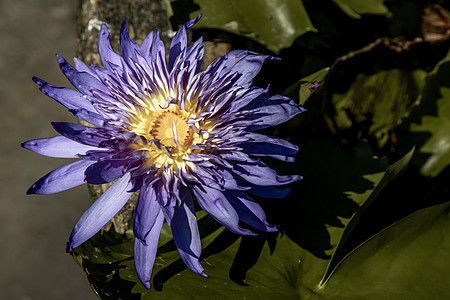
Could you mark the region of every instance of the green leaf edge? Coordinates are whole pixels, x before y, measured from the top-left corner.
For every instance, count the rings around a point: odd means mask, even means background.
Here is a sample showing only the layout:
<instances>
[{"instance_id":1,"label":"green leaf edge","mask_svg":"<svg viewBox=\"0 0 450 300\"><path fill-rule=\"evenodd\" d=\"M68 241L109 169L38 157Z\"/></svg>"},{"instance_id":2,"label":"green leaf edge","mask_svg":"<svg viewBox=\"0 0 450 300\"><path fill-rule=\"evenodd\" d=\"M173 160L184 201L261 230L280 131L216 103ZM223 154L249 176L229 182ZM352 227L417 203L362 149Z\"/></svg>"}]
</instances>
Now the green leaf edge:
<instances>
[{"instance_id":1,"label":"green leaf edge","mask_svg":"<svg viewBox=\"0 0 450 300\"><path fill-rule=\"evenodd\" d=\"M389 166L379 183L369 196L368 198L363 204L353 215L349 221L331 258L325 271L324 275L319 284L319 287L324 286L334 273L342 262L352 253L361 246L366 243L371 239L393 225L397 223L397 222L389 226L365 241L358 246L345 256L342 260L335 264L335 268L332 268L335 262L336 253L340 250L343 244L347 239L351 232L355 227L361 215L373 202L384 188L393 180L399 177L405 170L411 161L415 151L415 147L413 147L407 154L394 163Z\"/></svg>"}]
</instances>

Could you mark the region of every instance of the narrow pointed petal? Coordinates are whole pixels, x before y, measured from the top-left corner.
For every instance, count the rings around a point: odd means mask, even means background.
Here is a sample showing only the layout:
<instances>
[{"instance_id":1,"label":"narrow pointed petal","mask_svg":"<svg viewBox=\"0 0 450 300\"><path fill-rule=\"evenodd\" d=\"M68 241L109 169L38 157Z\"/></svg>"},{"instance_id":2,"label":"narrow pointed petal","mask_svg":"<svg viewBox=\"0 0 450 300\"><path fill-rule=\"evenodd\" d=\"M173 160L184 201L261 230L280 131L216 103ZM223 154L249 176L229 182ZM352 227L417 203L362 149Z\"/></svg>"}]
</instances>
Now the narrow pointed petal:
<instances>
[{"instance_id":1,"label":"narrow pointed petal","mask_svg":"<svg viewBox=\"0 0 450 300\"><path fill-rule=\"evenodd\" d=\"M230 104L230 112L237 112L250 103L255 99L267 92L267 89L256 87L253 86L245 90L240 96L233 100Z\"/></svg>"},{"instance_id":2,"label":"narrow pointed petal","mask_svg":"<svg viewBox=\"0 0 450 300\"><path fill-rule=\"evenodd\" d=\"M40 86L40 91L44 94L53 99L65 107L70 110L75 109L85 109L91 112L95 112L95 109L87 98L87 97L80 93L72 89L62 87L58 87L50 84L39 78L33 76L33 81Z\"/></svg>"},{"instance_id":3,"label":"narrow pointed petal","mask_svg":"<svg viewBox=\"0 0 450 300\"><path fill-rule=\"evenodd\" d=\"M70 110L74 115L77 118L95 126L96 127L103 127L105 124L105 119L100 115L96 113L83 109L76 109L74 110Z\"/></svg>"},{"instance_id":4,"label":"narrow pointed petal","mask_svg":"<svg viewBox=\"0 0 450 300\"><path fill-rule=\"evenodd\" d=\"M145 243L136 237L134 244L134 260L136 272L140 281L147 289L151 289L150 283L152 271L155 260L157 250L158 246L158 242L161 230L164 220L164 216L160 210L156 216L154 223L147 235L145 239Z\"/></svg>"},{"instance_id":5,"label":"narrow pointed petal","mask_svg":"<svg viewBox=\"0 0 450 300\"><path fill-rule=\"evenodd\" d=\"M239 191L226 191L225 194L229 200L231 204L236 210L239 216L240 220L258 230L268 232L272 232L277 231L276 226L270 225L266 222L266 216L261 206L248 196L244 193Z\"/></svg>"},{"instance_id":6,"label":"narrow pointed petal","mask_svg":"<svg viewBox=\"0 0 450 300\"><path fill-rule=\"evenodd\" d=\"M166 223L171 224L174 214L174 205L172 204L173 202L173 198L167 198L162 201L165 201L169 203L167 206L162 206L161 208L163 213L165 217Z\"/></svg>"},{"instance_id":7,"label":"narrow pointed petal","mask_svg":"<svg viewBox=\"0 0 450 300\"><path fill-rule=\"evenodd\" d=\"M127 160L104 160L95 163L87 168L85 174L86 178L86 182L92 184L102 184L111 182L115 180L124 174L126 164L130 162Z\"/></svg>"},{"instance_id":8,"label":"narrow pointed petal","mask_svg":"<svg viewBox=\"0 0 450 300\"><path fill-rule=\"evenodd\" d=\"M201 208L211 215L214 219L234 233L242 235L256 235L249 230L241 228L239 225L239 217L235 209L231 205L222 192L205 186L194 186L193 191Z\"/></svg>"},{"instance_id":9,"label":"narrow pointed petal","mask_svg":"<svg viewBox=\"0 0 450 300\"><path fill-rule=\"evenodd\" d=\"M174 208L176 201L176 197L173 191L169 189L169 184L173 179L173 175L169 172L162 172L161 176L161 180L158 181L153 185L158 203L160 204L166 220L167 224L171 224L174 213Z\"/></svg>"},{"instance_id":10,"label":"narrow pointed petal","mask_svg":"<svg viewBox=\"0 0 450 300\"><path fill-rule=\"evenodd\" d=\"M164 95L164 91L169 91L169 77L165 55L165 47L163 42L160 38L157 30L154 35L154 39L152 43L151 56L149 59L154 67L152 70L152 79L154 83L158 86L160 93L161 91ZM168 94L164 96L169 96Z\"/></svg>"},{"instance_id":11,"label":"narrow pointed petal","mask_svg":"<svg viewBox=\"0 0 450 300\"><path fill-rule=\"evenodd\" d=\"M65 165L54 170L47 174L36 182L28 189L27 194L52 194L66 190L80 185L85 183L85 178L84 173L87 167L96 162L87 160L79 160L72 163Z\"/></svg>"},{"instance_id":12,"label":"narrow pointed petal","mask_svg":"<svg viewBox=\"0 0 450 300\"><path fill-rule=\"evenodd\" d=\"M87 66L84 62L79 59L75 57L73 59L74 65L77 71L81 72L85 72L95 77L96 75L94 71Z\"/></svg>"},{"instance_id":13,"label":"narrow pointed petal","mask_svg":"<svg viewBox=\"0 0 450 300\"><path fill-rule=\"evenodd\" d=\"M185 75L189 74L189 77L184 77L188 79L183 79L183 81L188 81L185 83L189 84L194 76L196 74L200 71L201 65L203 59L204 53L204 48L203 37L200 37L194 44L188 47L187 47L186 51L185 62L183 62L183 66L188 65L187 70L187 74Z\"/></svg>"},{"instance_id":14,"label":"narrow pointed petal","mask_svg":"<svg viewBox=\"0 0 450 300\"><path fill-rule=\"evenodd\" d=\"M152 185L149 185L142 188L140 192L134 212L133 223L133 229L135 237L141 241L145 241L147 236L154 226L158 216L162 214L160 205L157 200L155 191Z\"/></svg>"},{"instance_id":15,"label":"narrow pointed petal","mask_svg":"<svg viewBox=\"0 0 450 300\"><path fill-rule=\"evenodd\" d=\"M201 19L202 15L201 12L196 18L188 21L184 24L184 26L186 29L187 30L191 28L193 26Z\"/></svg>"},{"instance_id":16,"label":"narrow pointed petal","mask_svg":"<svg viewBox=\"0 0 450 300\"><path fill-rule=\"evenodd\" d=\"M132 40L129 36L129 32L126 23L126 21L123 21L121 26L120 33L120 47L122 55L125 59L125 60L130 59L137 61L136 56L138 54L142 56L141 49L137 43Z\"/></svg>"},{"instance_id":17,"label":"narrow pointed petal","mask_svg":"<svg viewBox=\"0 0 450 300\"><path fill-rule=\"evenodd\" d=\"M291 189L289 188L282 188L278 187L264 186L254 185L247 182L243 182L239 180L238 183L243 185L244 186L250 187L251 188L245 191L247 192L257 196L267 198L280 199L285 197L291 193Z\"/></svg>"},{"instance_id":18,"label":"narrow pointed petal","mask_svg":"<svg viewBox=\"0 0 450 300\"><path fill-rule=\"evenodd\" d=\"M205 276L207 275L203 273L203 268L199 262L199 258L201 254L201 242L196 219L195 213L192 202L192 199L188 199L191 201L183 201L180 206L175 206L174 211L174 215L172 219L171 226L173 237L181 257L183 261L189 269L195 273Z\"/></svg>"},{"instance_id":19,"label":"narrow pointed petal","mask_svg":"<svg viewBox=\"0 0 450 300\"><path fill-rule=\"evenodd\" d=\"M108 93L108 89L96 78L90 74L85 72L79 72L74 68L61 56L57 54L57 59L61 70L64 74L69 80L75 88L85 95L92 95L92 89L99 90Z\"/></svg>"},{"instance_id":20,"label":"narrow pointed petal","mask_svg":"<svg viewBox=\"0 0 450 300\"><path fill-rule=\"evenodd\" d=\"M298 147L289 142L285 140L274 137L264 135L255 133L248 133L246 136L250 138L251 142L247 143L243 148L245 152L251 155L258 156L268 156L284 161L291 162L295 161L295 158L298 151Z\"/></svg>"},{"instance_id":21,"label":"narrow pointed petal","mask_svg":"<svg viewBox=\"0 0 450 300\"><path fill-rule=\"evenodd\" d=\"M109 38L109 32L107 27L105 23L103 23L100 32L98 40L98 47L101 60L104 67L110 70L112 70L111 66L121 66L122 59L120 55L115 52L112 48Z\"/></svg>"},{"instance_id":22,"label":"narrow pointed petal","mask_svg":"<svg viewBox=\"0 0 450 300\"><path fill-rule=\"evenodd\" d=\"M152 55L151 59L155 62L156 62L156 55L159 53L164 54L165 57L165 47L163 42L160 38L160 34L158 29L154 31L152 45L150 51L151 49L151 55Z\"/></svg>"},{"instance_id":23,"label":"narrow pointed petal","mask_svg":"<svg viewBox=\"0 0 450 300\"><path fill-rule=\"evenodd\" d=\"M164 44L162 40L160 38L158 30L156 30L153 38L152 44L151 55L151 59L155 65L159 65L160 68L164 68L159 72L167 72L167 66L165 58L165 53L166 53Z\"/></svg>"},{"instance_id":24,"label":"narrow pointed petal","mask_svg":"<svg viewBox=\"0 0 450 300\"><path fill-rule=\"evenodd\" d=\"M149 62L149 58L151 54L151 49L154 38L154 32L152 31L151 33L147 35L147 36L143 41L140 46L144 58Z\"/></svg>"},{"instance_id":25,"label":"narrow pointed petal","mask_svg":"<svg viewBox=\"0 0 450 300\"><path fill-rule=\"evenodd\" d=\"M268 55L262 55L248 51L244 50L233 50L225 55L224 63L225 67L224 71L229 72L236 72L242 74L242 75L235 84L238 85L247 86L251 84L253 79L260 71L265 60L268 59L274 60L277 59Z\"/></svg>"},{"instance_id":26,"label":"narrow pointed petal","mask_svg":"<svg viewBox=\"0 0 450 300\"><path fill-rule=\"evenodd\" d=\"M184 53L187 46L187 39L186 30L184 26L182 26L177 32L174 38L172 39L170 47L170 54L169 58L168 67L169 72L172 71L175 62L179 56L180 54Z\"/></svg>"},{"instance_id":27,"label":"narrow pointed petal","mask_svg":"<svg viewBox=\"0 0 450 300\"><path fill-rule=\"evenodd\" d=\"M250 103L251 104L245 108L251 112L247 119L248 125L247 129L251 131L262 129L280 124L285 122L297 115L305 111L305 109L297 104L291 99L280 95L276 95L269 98L262 96Z\"/></svg>"},{"instance_id":28,"label":"narrow pointed petal","mask_svg":"<svg viewBox=\"0 0 450 300\"><path fill-rule=\"evenodd\" d=\"M251 83L253 79L260 71L265 60L272 57L267 55L251 54L248 51L245 56L235 64L232 68L233 71L245 74L238 80L237 84L245 86Z\"/></svg>"},{"instance_id":29,"label":"narrow pointed petal","mask_svg":"<svg viewBox=\"0 0 450 300\"><path fill-rule=\"evenodd\" d=\"M56 136L56 137L31 140L23 143L22 146L24 148L32 151L39 154L46 156L58 158L77 158L81 155L85 155L87 151L96 150L104 150L104 149L96 147L85 145L74 141L63 136Z\"/></svg>"},{"instance_id":30,"label":"narrow pointed petal","mask_svg":"<svg viewBox=\"0 0 450 300\"><path fill-rule=\"evenodd\" d=\"M134 192L130 192L133 186L130 180L130 172L121 177L99 197L84 213L75 226L68 241L66 251L68 252L77 247L89 239L99 231L108 221L114 217L117 213L125 204Z\"/></svg>"},{"instance_id":31,"label":"narrow pointed petal","mask_svg":"<svg viewBox=\"0 0 450 300\"><path fill-rule=\"evenodd\" d=\"M255 161L252 163L244 163L236 164L231 172L235 174L239 177L246 181L250 182L251 184L265 186L279 186L289 184L302 179L302 177L298 175L286 175L282 176L277 174L276 172L260 161Z\"/></svg>"},{"instance_id":32,"label":"narrow pointed petal","mask_svg":"<svg viewBox=\"0 0 450 300\"><path fill-rule=\"evenodd\" d=\"M169 72L171 71L174 65L174 63L180 54L185 52L187 45L187 36L186 31L191 27L196 24L201 17L201 14L194 19L189 21L182 26L177 32L171 42L170 47L170 52L168 68Z\"/></svg>"},{"instance_id":33,"label":"narrow pointed petal","mask_svg":"<svg viewBox=\"0 0 450 300\"><path fill-rule=\"evenodd\" d=\"M109 136L104 134L102 130L98 128L86 126L81 124L72 123L64 122L53 122L52 124L55 130L62 135L76 142L96 147L100 145L101 143L109 138Z\"/></svg>"}]
</instances>

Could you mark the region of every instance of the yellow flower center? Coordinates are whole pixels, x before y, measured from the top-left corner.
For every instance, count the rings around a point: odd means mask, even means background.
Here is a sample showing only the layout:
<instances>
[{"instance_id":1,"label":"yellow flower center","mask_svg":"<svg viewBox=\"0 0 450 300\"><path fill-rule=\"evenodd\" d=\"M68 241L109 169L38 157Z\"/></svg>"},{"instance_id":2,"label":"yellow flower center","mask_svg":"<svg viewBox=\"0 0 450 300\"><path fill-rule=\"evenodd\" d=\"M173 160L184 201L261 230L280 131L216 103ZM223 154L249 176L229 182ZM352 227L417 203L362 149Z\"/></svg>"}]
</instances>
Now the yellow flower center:
<instances>
[{"instance_id":1,"label":"yellow flower center","mask_svg":"<svg viewBox=\"0 0 450 300\"><path fill-rule=\"evenodd\" d=\"M165 110L156 116L155 120L149 132L149 136L153 139L159 140L162 146L174 148L178 148L178 150L184 150L188 148L192 143L194 133L192 129L187 125L187 121L186 117L182 115L181 111Z\"/></svg>"},{"instance_id":2,"label":"yellow flower center","mask_svg":"<svg viewBox=\"0 0 450 300\"><path fill-rule=\"evenodd\" d=\"M182 110L177 104L171 104L167 107L163 108L164 99L160 96L155 98L135 99L139 105L129 111L130 113L128 130L143 137L148 141L155 140L160 141L161 149L154 143L144 144L134 143L129 145L129 149L137 151L142 150L148 151L149 158L144 161L144 165L150 167L155 165L161 169L165 166L169 166L173 169L179 169L180 165L188 163L184 160L186 154L198 151L189 148L195 142L201 142L203 139L190 128L187 123L191 116L195 118L197 114L191 114L190 109ZM166 147L167 149L161 148Z\"/></svg>"}]
</instances>

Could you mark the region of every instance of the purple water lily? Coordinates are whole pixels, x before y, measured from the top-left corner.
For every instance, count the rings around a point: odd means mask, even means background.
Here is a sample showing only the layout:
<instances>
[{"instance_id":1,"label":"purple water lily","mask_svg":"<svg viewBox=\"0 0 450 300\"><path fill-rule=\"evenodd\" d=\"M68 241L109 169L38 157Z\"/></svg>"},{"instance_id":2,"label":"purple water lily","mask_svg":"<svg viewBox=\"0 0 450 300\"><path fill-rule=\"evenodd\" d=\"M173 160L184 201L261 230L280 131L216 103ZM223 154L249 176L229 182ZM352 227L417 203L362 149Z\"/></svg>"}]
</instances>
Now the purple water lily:
<instances>
[{"instance_id":1,"label":"purple water lily","mask_svg":"<svg viewBox=\"0 0 450 300\"><path fill-rule=\"evenodd\" d=\"M57 56L61 70L77 90L54 86L38 78L33 78L42 92L70 110L74 115L93 126L59 122L51 123L60 136L24 142L23 147L45 156L81 159L50 172L30 187L29 194L53 194L85 183L100 184L115 181L108 190L89 207L74 227L67 245L67 252L79 246L98 232L124 205L135 191L140 191L134 213L133 224L135 239L135 268L144 287L150 288L151 273L155 259L160 232L164 221L171 227L174 241L186 266L195 273L206 276L200 263L201 243L192 198L193 194L201 208L232 232L243 235L255 235L253 231L239 226L240 220L259 231L276 231L275 226L267 224L265 212L248 194L274 198L284 197L290 189L279 187L301 179L298 175L280 176L257 158L267 155L284 161L294 161L298 148L285 140L260 134L254 131L285 122L305 110L290 99L279 95L269 96L267 89L252 86L252 80L260 70L264 61L273 57L240 50L231 51L208 66L205 71L199 71L203 55L203 44L201 38L188 47L186 31L199 20L200 16L185 24L176 34L171 42L169 60L166 64L164 46L157 31L150 33L140 46L130 39L126 23L122 24L120 35L120 55L112 50L106 25L102 25L99 37L98 46L103 68L95 66L88 67L78 59L74 59L75 67L71 66L63 57Z\"/></svg>"}]
</instances>

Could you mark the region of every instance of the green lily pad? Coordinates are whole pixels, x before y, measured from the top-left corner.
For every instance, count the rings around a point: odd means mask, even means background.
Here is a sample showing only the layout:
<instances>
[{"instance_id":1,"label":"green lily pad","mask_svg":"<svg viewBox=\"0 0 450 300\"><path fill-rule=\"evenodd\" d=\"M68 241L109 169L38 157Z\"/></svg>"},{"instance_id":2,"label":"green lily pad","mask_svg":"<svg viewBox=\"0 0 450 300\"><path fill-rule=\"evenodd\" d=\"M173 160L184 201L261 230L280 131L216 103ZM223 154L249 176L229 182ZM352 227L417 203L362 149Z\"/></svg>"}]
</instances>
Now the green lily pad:
<instances>
[{"instance_id":1,"label":"green lily pad","mask_svg":"<svg viewBox=\"0 0 450 300\"><path fill-rule=\"evenodd\" d=\"M386 15L388 12L388 8L383 4L384 0L366 0L362 1L358 0L333 0L341 9L344 12L350 17L360 19L362 14L367 14Z\"/></svg>"},{"instance_id":2,"label":"green lily pad","mask_svg":"<svg viewBox=\"0 0 450 300\"><path fill-rule=\"evenodd\" d=\"M325 299L444 299L450 294L450 287L447 282L450 277L450 233L448 229L450 225L450 202L441 205L423 209L394 224L373 237L349 254L336 269L327 282L318 289L317 293Z\"/></svg>"},{"instance_id":3,"label":"green lily pad","mask_svg":"<svg viewBox=\"0 0 450 300\"><path fill-rule=\"evenodd\" d=\"M224 30L251 38L264 45L269 49L277 53L282 49L290 47L295 39L304 34L311 31L316 31L312 24L301 0L249 0L245 1L231 0L227 1L215 0L193 0L201 9L190 14L191 19L200 13L204 14L202 19L195 28L212 28Z\"/></svg>"},{"instance_id":4,"label":"green lily pad","mask_svg":"<svg viewBox=\"0 0 450 300\"><path fill-rule=\"evenodd\" d=\"M358 74L347 91L344 93L335 93L332 97L332 102L335 109L335 114L332 118L336 129L342 131L356 130L356 127L361 127L361 131L366 131L371 141L374 141L377 148L381 148L388 142L391 132L409 112L416 102L419 97L424 85L424 80L427 74L424 70L418 69L411 71L403 69L389 69L391 70L381 71L369 75L362 73Z\"/></svg>"},{"instance_id":5,"label":"green lily pad","mask_svg":"<svg viewBox=\"0 0 450 300\"><path fill-rule=\"evenodd\" d=\"M439 66L438 70L428 78L420 106L416 109L416 114L413 118L414 120L410 125L411 134L416 136L426 138L419 142L418 150L424 154L417 158L416 162L420 165L422 175L427 176L434 177L440 174L442 170L450 165L450 85L449 81L450 71L450 62L447 61Z\"/></svg>"},{"instance_id":6,"label":"green lily pad","mask_svg":"<svg viewBox=\"0 0 450 300\"><path fill-rule=\"evenodd\" d=\"M361 216L370 206L377 198L386 186L401 175L405 171L409 164L413 156L415 149L412 149L409 153L387 168L385 173L383 177L380 182L360 208L356 212L351 219L347 225L336 249L324 275L322 282L326 282L336 266L342 258L342 253L339 252L342 248L344 244L349 238L351 234L353 229L356 227Z\"/></svg>"}]
</instances>

